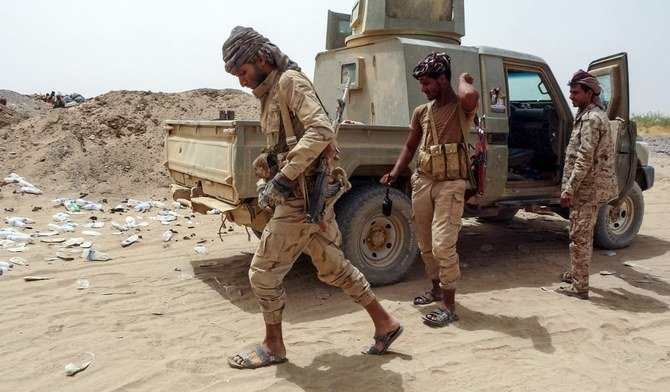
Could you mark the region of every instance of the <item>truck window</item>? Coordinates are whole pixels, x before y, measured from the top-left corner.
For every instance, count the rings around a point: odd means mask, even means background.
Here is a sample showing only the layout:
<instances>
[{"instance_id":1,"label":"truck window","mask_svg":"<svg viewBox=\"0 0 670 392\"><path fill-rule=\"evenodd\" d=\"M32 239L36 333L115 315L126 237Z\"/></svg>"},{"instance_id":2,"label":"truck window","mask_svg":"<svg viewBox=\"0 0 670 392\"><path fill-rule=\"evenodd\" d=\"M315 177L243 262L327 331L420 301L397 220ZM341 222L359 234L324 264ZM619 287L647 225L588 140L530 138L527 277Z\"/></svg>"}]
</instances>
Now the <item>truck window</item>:
<instances>
[{"instance_id":1,"label":"truck window","mask_svg":"<svg viewBox=\"0 0 670 392\"><path fill-rule=\"evenodd\" d=\"M508 80L509 96L510 102L515 102L519 104L524 103L529 106L534 106L533 103L551 102L552 101L542 80L539 74L526 71L508 71Z\"/></svg>"},{"instance_id":2,"label":"truck window","mask_svg":"<svg viewBox=\"0 0 670 392\"><path fill-rule=\"evenodd\" d=\"M602 90L600 96L601 100L605 107L606 112L611 101L612 91L612 83L611 74L607 74L596 77L600 83Z\"/></svg>"},{"instance_id":3,"label":"truck window","mask_svg":"<svg viewBox=\"0 0 670 392\"><path fill-rule=\"evenodd\" d=\"M560 178L560 169L558 165L557 144L558 117L554 102L543 80L541 73L532 71L507 69L507 83L509 98L508 170L508 182L517 182L556 183Z\"/></svg>"}]
</instances>

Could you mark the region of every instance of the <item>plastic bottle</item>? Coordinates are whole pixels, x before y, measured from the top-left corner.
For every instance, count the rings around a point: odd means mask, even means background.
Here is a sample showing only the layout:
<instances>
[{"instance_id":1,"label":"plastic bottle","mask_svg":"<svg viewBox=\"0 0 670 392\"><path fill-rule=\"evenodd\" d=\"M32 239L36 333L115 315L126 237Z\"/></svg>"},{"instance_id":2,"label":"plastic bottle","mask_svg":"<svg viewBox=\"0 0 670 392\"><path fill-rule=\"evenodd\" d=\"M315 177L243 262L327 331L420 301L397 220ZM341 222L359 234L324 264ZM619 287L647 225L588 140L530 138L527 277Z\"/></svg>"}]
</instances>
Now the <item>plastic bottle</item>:
<instances>
[{"instance_id":1,"label":"plastic bottle","mask_svg":"<svg viewBox=\"0 0 670 392\"><path fill-rule=\"evenodd\" d=\"M167 231L163 233L161 237L164 242L169 242L173 235L173 233L171 230L167 230Z\"/></svg>"},{"instance_id":2,"label":"plastic bottle","mask_svg":"<svg viewBox=\"0 0 670 392\"><path fill-rule=\"evenodd\" d=\"M0 267L0 276L3 275L4 275L4 273L8 270L4 267Z\"/></svg>"},{"instance_id":3,"label":"plastic bottle","mask_svg":"<svg viewBox=\"0 0 670 392\"><path fill-rule=\"evenodd\" d=\"M134 210L138 212L141 212L150 210L152 207L152 206L151 202L140 202L134 206Z\"/></svg>"},{"instance_id":4,"label":"plastic bottle","mask_svg":"<svg viewBox=\"0 0 670 392\"><path fill-rule=\"evenodd\" d=\"M124 239L121 243L123 247L129 246L130 245L137 241L139 238L140 237L136 234L134 234Z\"/></svg>"},{"instance_id":5,"label":"plastic bottle","mask_svg":"<svg viewBox=\"0 0 670 392\"><path fill-rule=\"evenodd\" d=\"M85 206L81 207L85 210L92 211L98 211L102 209L102 205L100 204L90 202L83 205Z\"/></svg>"},{"instance_id":6,"label":"plastic bottle","mask_svg":"<svg viewBox=\"0 0 670 392\"><path fill-rule=\"evenodd\" d=\"M12 269L14 265L11 263L6 262L2 261L0 261L0 268Z\"/></svg>"},{"instance_id":7,"label":"plastic bottle","mask_svg":"<svg viewBox=\"0 0 670 392\"><path fill-rule=\"evenodd\" d=\"M26 223L20 218L18 217L7 217L9 218L5 218L5 222L10 226L15 227L24 227Z\"/></svg>"}]
</instances>

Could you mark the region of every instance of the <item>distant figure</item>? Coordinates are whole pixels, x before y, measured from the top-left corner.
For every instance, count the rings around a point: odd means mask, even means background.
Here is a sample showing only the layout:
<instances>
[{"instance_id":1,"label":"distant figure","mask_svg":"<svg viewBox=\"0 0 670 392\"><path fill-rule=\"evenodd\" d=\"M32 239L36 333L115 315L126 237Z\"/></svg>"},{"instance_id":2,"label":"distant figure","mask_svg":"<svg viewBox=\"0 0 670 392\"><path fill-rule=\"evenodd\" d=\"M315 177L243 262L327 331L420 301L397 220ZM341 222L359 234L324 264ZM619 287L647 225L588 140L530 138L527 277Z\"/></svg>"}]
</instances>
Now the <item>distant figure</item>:
<instances>
[{"instance_id":1,"label":"distant figure","mask_svg":"<svg viewBox=\"0 0 670 392\"><path fill-rule=\"evenodd\" d=\"M54 108L64 108L65 106L65 102L61 94L57 94L59 95L56 95L55 101L53 105Z\"/></svg>"},{"instance_id":2,"label":"distant figure","mask_svg":"<svg viewBox=\"0 0 670 392\"><path fill-rule=\"evenodd\" d=\"M561 274L561 280L572 285L568 287L559 287L556 292L586 300L589 298L589 265L592 256L594 228L598 213L603 204L616 197L618 190L614 167L614 159L615 153L609 120L599 96L601 89L599 80L587 72L579 70L573 76L569 83L570 99L574 107L578 108L569 142L567 147L562 185L561 205L570 209L570 249L571 270Z\"/></svg>"}]
</instances>

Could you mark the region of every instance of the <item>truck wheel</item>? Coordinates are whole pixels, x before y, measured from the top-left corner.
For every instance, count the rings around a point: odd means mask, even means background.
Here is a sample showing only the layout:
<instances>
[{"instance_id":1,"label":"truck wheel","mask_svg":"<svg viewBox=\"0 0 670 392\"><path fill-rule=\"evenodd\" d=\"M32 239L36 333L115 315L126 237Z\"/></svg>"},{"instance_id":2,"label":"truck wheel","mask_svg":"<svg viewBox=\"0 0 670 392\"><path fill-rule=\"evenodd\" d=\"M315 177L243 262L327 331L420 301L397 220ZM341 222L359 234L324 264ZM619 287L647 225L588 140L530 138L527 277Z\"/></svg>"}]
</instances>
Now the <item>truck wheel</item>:
<instances>
[{"instance_id":1,"label":"truck wheel","mask_svg":"<svg viewBox=\"0 0 670 392\"><path fill-rule=\"evenodd\" d=\"M604 205L599 212L594 231L594 244L598 247L604 249L619 249L628 246L638 233L642 223L644 212L644 201L642 191L638 184L634 184L629 193L621 202L618 206Z\"/></svg>"},{"instance_id":2,"label":"truck wheel","mask_svg":"<svg viewBox=\"0 0 670 392\"><path fill-rule=\"evenodd\" d=\"M365 184L355 187L341 198L336 205L336 218L343 238L342 249L347 259L362 272L372 286L379 286L398 282L404 277L419 253L415 235L412 225L412 209L410 199L397 189L391 188L389 195L393 203L392 214L387 217L382 214L382 202L386 194L386 188L378 185Z\"/></svg>"}]
</instances>

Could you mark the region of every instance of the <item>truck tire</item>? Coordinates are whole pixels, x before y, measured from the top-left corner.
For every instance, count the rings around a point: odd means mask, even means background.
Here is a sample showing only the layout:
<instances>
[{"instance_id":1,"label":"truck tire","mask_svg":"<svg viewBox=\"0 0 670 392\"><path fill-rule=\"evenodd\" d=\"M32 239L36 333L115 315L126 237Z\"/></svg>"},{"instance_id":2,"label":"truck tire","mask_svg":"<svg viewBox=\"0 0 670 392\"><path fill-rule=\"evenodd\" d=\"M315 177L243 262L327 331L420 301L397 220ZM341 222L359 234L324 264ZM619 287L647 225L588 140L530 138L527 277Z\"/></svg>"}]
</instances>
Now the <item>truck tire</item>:
<instances>
[{"instance_id":1,"label":"truck tire","mask_svg":"<svg viewBox=\"0 0 670 392\"><path fill-rule=\"evenodd\" d=\"M619 205L614 207L608 204L604 205L599 212L594 231L594 244L598 247L604 249L618 249L627 247L638 233L641 226L644 214L644 201L642 191L638 184L635 183L628 194Z\"/></svg>"},{"instance_id":2,"label":"truck tire","mask_svg":"<svg viewBox=\"0 0 670 392\"><path fill-rule=\"evenodd\" d=\"M396 188L390 188L389 196L393 203L392 214L387 217L382 214L382 203L386 194L386 188L379 185L367 184L356 186L336 203L336 217L342 236L342 249L346 258L362 272L372 286L379 286L395 283L404 278L419 253L418 246L412 224L412 209L410 199Z\"/></svg>"},{"instance_id":3,"label":"truck tire","mask_svg":"<svg viewBox=\"0 0 670 392\"><path fill-rule=\"evenodd\" d=\"M487 222L499 222L506 223L512 220L515 216L519 209L515 207L504 207L506 208L501 208L497 215L481 217L477 219Z\"/></svg>"}]
</instances>

